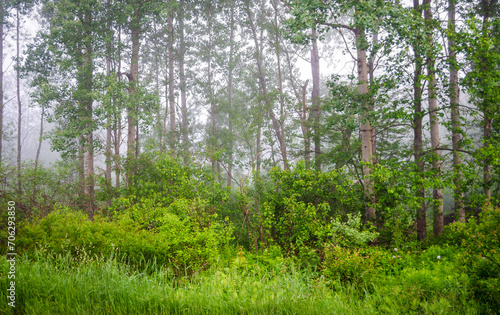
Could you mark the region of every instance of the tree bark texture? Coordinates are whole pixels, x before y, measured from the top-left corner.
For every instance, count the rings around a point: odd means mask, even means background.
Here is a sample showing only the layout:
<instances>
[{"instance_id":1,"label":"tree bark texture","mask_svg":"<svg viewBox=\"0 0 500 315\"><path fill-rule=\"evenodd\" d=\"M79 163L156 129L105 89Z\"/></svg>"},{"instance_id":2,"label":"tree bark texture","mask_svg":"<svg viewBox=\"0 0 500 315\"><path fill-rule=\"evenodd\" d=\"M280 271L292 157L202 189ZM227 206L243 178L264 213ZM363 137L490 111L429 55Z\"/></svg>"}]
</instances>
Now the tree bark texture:
<instances>
[{"instance_id":1,"label":"tree bark texture","mask_svg":"<svg viewBox=\"0 0 500 315\"><path fill-rule=\"evenodd\" d=\"M371 170L369 166L373 164L372 155L372 128L369 120L370 106L367 101L368 89L368 76L367 55L366 50L360 47L366 40L364 30L358 27L355 32L357 44L357 57L358 79L358 91L363 98L362 104L360 104L362 113L361 117L360 128L362 151L362 161L368 164L363 166L364 187L365 197L368 203L372 203L373 199L373 186L370 179ZM371 205L367 205L365 213L366 220L372 220L376 219L375 209Z\"/></svg>"},{"instance_id":2,"label":"tree bark texture","mask_svg":"<svg viewBox=\"0 0 500 315\"><path fill-rule=\"evenodd\" d=\"M321 153L320 118L321 113L319 93L320 89L320 74L319 55L317 43L317 38L318 34L316 29L312 29L312 41L311 58L312 80L313 85L312 90L311 100L313 135L314 146L315 160L315 166L317 171L321 171L321 161L320 157Z\"/></svg>"}]
</instances>

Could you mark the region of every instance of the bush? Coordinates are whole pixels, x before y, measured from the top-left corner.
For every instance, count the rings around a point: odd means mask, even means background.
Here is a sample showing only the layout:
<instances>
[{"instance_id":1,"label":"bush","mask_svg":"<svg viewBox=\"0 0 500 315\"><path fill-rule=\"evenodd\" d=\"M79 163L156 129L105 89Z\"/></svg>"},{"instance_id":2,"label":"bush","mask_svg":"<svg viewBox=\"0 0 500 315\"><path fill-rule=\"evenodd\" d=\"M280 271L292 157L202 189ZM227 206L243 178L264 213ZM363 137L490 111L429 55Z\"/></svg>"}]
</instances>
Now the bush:
<instances>
[{"instance_id":1,"label":"bush","mask_svg":"<svg viewBox=\"0 0 500 315\"><path fill-rule=\"evenodd\" d=\"M18 249L20 253L33 253L40 248L50 253L64 255L69 252L76 259L83 259L103 255L107 256L113 253L123 254L129 263L137 266L154 261L159 265L165 265L171 267L173 271L179 274L190 274L214 262L218 256L220 245L227 243L230 237L230 233L225 233L227 229L215 223L206 228L200 228L197 223L188 218L183 219L177 215L164 211L161 216L157 217L159 225L153 229L144 229L126 214L118 217L112 223L109 219L96 215L91 222L84 213L69 212L61 209L40 220L23 225L18 236Z\"/></svg>"},{"instance_id":2,"label":"bush","mask_svg":"<svg viewBox=\"0 0 500 315\"><path fill-rule=\"evenodd\" d=\"M159 207L164 207L168 206L178 199L201 199L207 201L207 205L206 210L212 214L218 209L222 207L228 198L229 190L221 187L210 170L193 164L188 166L183 165L180 160L166 154L153 152L143 154L134 162L135 172L129 183L128 187L123 188L121 192L124 198L130 199L131 204L135 204L147 199L153 202L154 206Z\"/></svg>"},{"instance_id":3,"label":"bush","mask_svg":"<svg viewBox=\"0 0 500 315\"><path fill-rule=\"evenodd\" d=\"M263 225L272 240L282 247L287 254L299 256L303 260L317 260L321 255L324 243L331 241L333 236L332 223L333 218L338 218L337 222L347 218L348 214L359 212L363 205L361 198L362 192L358 186L351 183L341 171L334 170L327 172L318 172L314 170L306 169L303 163L298 163L295 169L282 171L276 167L269 172L270 180L263 195L262 210Z\"/></svg>"},{"instance_id":4,"label":"bush","mask_svg":"<svg viewBox=\"0 0 500 315\"><path fill-rule=\"evenodd\" d=\"M472 297L482 303L489 311L500 310L500 233L499 229L500 223L500 208L494 208L490 205L486 205L480 215L480 223L478 224L475 220L471 220L465 224L455 223L449 230L454 232L455 239L461 238L461 243L462 251L459 262L459 266L461 270L469 275L471 291Z\"/></svg>"},{"instance_id":5,"label":"bush","mask_svg":"<svg viewBox=\"0 0 500 315\"><path fill-rule=\"evenodd\" d=\"M373 282L384 274L386 265L390 265L390 259L389 254L377 248L354 248L350 249L341 247L336 245L331 244L325 247L325 258L323 264L323 273L325 277L359 286Z\"/></svg>"}]
</instances>

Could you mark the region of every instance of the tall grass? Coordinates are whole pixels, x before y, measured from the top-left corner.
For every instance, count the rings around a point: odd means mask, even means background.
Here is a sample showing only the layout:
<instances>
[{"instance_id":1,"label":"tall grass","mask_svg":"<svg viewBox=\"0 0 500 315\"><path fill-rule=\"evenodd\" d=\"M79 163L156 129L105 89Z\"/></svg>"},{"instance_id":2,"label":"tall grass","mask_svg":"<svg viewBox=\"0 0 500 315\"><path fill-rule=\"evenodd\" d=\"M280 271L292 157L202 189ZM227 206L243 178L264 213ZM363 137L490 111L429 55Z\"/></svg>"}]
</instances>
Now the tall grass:
<instances>
[{"instance_id":1,"label":"tall grass","mask_svg":"<svg viewBox=\"0 0 500 315\"><path fill-rule=\"evenodd\" d=\"M151 264L141 271L135 270L114 257L76 260L70 256L40 256L32 259L25 257L16 264L16 309L7 305L6 291L9 280L6 276L9 266L2 256L0 263L0 313L5 314L216 314L382 314L423 313L436 314L465 313L476 314L474 306L461 299L460 293L428 294L422 299L407 299L413 293L404 291L410 287L393 278L385 284L371 285L363 289L327 280L311 271L296 270L292 265L281 264L270 268L261 268L257 265L238 266L220 263L190 278L176 278L171 271Z\"/></svg>"}]
</instances>

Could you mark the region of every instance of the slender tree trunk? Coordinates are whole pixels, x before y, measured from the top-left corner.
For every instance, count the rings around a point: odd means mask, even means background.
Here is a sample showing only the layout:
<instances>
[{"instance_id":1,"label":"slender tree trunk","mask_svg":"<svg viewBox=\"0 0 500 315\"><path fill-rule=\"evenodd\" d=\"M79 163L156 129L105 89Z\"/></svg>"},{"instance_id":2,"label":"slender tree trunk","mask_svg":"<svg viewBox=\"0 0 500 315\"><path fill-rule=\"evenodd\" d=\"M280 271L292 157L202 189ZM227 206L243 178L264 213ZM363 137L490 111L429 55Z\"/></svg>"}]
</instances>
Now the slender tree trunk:
<instances>
[{"instance_id":1,"label":"slender tree trunk","mask_svg":"<svg viewBox=\"0 0 500 315\"><path fill-rule=\"evenodd\" d=\"M321 153L320 120L321 111L320 104L319 94L320 82L320 73L319 56L317 44L317 38L318 34L316 29L312 29L312 42L311 57L312 79L313 84L311 97L312 103L313 137L314 142L315 164L317 171L321 171L321 161L320 157Z\"/></svg>"},{"instance_id":2,"label":"slender tree trunk","mask_svg":"<svg viewBox=\"0 0 500 315\"><path fill-rule=\"evenodd\" d=\"M417 165L417 195L420 201L420 204L417 210L417 236L420 241L424 240L427 236L427 222L425 202L425 189L421 181L424 176L424 165L422 139L422 119L424 114L422 111L422 83L420 77L422 74L422 58L415 53L416 60L415 77L413 84L413 94L414 108L415 106L413 117L413 148L416 167Z\"/></svg>"},{"instance_id":3,"label":"slender tree trunk","mask_svg":"<svg viewBox=\"0 0 500 315\"><path fill-rule=\"evenodd\" d=\"M83 79L83 90L85 94L84 96L83 105L86 120L85 125L86 138L84 142L84 169L85 193L87 200L87 207L86 207L88 214L92 217L94 213L94 161L93 138L93 113L92 104L93 100L91 94L93 86L93 65L92 56L93 54L92 45L88 39L84 51ZM92 22L91 11L87 10L85 13L85 23L90 29ZM92 36L92 34L84 34L88 37Z\"/></svg>"},{"instance_id":4,"label":"slender tree trunk","mask_svg":"<svg viewBox=\"0 0 500 315\"><path fill-rule=\"evenodd\" d=\"M175 131L176 127L175 122L175 103L174 86L175 82L174 77L174 61L173 38L174 34L173 27L173 17L174 13L173 10L169 13L167 21L168 26L168 92L168 97L170 112L170 131L169 135L170 149L175 152L176 142Z\"/></svg>"},{"instance_id":5,"label":"slender tree trunk","mask_svg":"<svg viewBox=\"0 0 500 315\"><path fill-rule=\"evenodd\" d=\"M81 135L78 139L78 157L77 155L78 164L79 186L78 188L80 197L83 198L85 197L85 175L84 171L85 167L84 153L85 139L83 135ZM82 209L86 209L87 204L86 203L82 201L81 205Z\"/></svg>"},{"instance_id":6,"label":"slender tree trunk","mask_svg":"<svg viewBox=\"0 0 500 315\"><path fill-rule=\"evenodd\" d=\"M5 5L4 0L0 0L0 166L2 162L3 146L3 117L4 117L3 113L4 109L3 94L3 47L4 41L3 43L4 35L4 19L5 21L4 15L6 15L5 9Z\"/></svg>"},{"instance_id":7,"label":"slender tree trunk","mask_svg":"<svg viewBox=\"0 0 500 315\"><path fill-rule=\"evenodd\" d=\"M274 8L274 16L275 38L275 51L277 60L278 76L278 86L280 109L280 113L279 124L281 135L278 135L278 137L281 137L283 142L285 142L284 126L284 122L285 118L284 111L285 103L283 89L283 83L281 65L281 39L279 34L278 15L278 7L279 1L272 1L271 3ZM284 169L288 169L288 165L284 165ZM287 163L286 159L284 159L284 163Z\"/></svg>"},{"instance_id":8,"label":"slender tree trunk","mask_svg":"<svg viewBox=\"0 0 500 315\"><path fill-rule=\"evenodd\" d=\"M376 57L376 50L374 50L368 61L368 68L370 87L372 87L374 83L374 71L375 69L374 64ZM371 137L372 143L372 154L373 164L376 164L377 162L376 148L377 142L376 131L375 127L372 126L372 133ZM372 40L374 46L378 45L378 30L373 33ZM373 95L371 99L370 98L371 103L370 107L371 111L375 111L374 102L375 104Z\"/></svg>"},{"instance_id":9,"label":"slender tree trunk","mask_svg":"<svg viewBox=\"0 0 500 315\"><path fill-rule=\"evenodd\" d=\"M111 124L112 122L111 115L108 115L106 130L106 163L105 178L107 185L111 186L112 164L112 132L112 128Z\"/></svg>"},{"instance_id":10,"label":"slender tree trunk","mask_svg":"<svg viewBox=\"0 0 500 315\"><path fill-rule=\"evenodd\" d=\"M186 80L184 66L185 50L184 27L184 21L185 17L184 12L185 5L184 0L179 0L179 32L180 36L179 41L179 83L181 103L182 129L181 129L183 150L183 154L184 164L188 164L189 159L189 155L188 118L187 107L186 84Z\"/></svg>"},{"instance_id":11,"label":"slender tree trunk","mask_svg":"<svg viewBox=\"0 0 500 315\"><path fill-rule=\"evenodd\" d=\"M484 190L485 198L485 202L489 202L491 198L491 166L488 161L485 161L483 169ZM485 149L489 145L492 132L491 131L491 127L492 119L490 118L490 114L489 110L485 108L484 113L484 129L483 133L484 145Z\"/></svg>"},{"instance_id":12,"label":"slender tree trunk","mask_svg":"<svg viewBox=\"0 0 500 315\"><path fill-rule=\"evenodd\" d=\"M433 51L427 51L427 75L429 79L428 86L428 94L431 134L431 142L433 157L433 169L436 179L441 178L441 156L440 145L439 122L438 113L436 84L435 71L435 59ZM443 197L441 189L436 186L433 191L434 207L434 235L437 236L443 232L444 223L443 218ZM424 17L428 28L427 43L433 43L432 26L432 15L431 0L424 0L424 8L425 6Z\"/></svg>"},{"instance_id":13,"label":"slender tree trunk","mask_svg":"<svg viewBox=\"0 0 500 315\"><path fill-rule=\"evenodd\" d=\"M369 164L363 166L364 185L365 197L369 203L373 203L373 184L371 183L370 176L371 170L369 165L373 164L372 155L372 128L369 120L369 116L371 109L369 104L366 101L361 104L362 112L360 127L362 150L362 161ZM360 47L366 40L364 30L357 28L355 34L356 34L357 48L358 85L358 92L362 95L368 95L368 71L366 50ZM369 204L366 208L365 216L367 220L374 220L376 217L375 209Z\"/></svg>"},{"instance_id":14,"label":"slender tree trunk","mask_svg":"<svg viewBox=\"0 0 500 315\"><path fill-rule=\"evenodd\" d=\"M112 162L112 147L111 149L112 141L112 115L108 109L106 119L107 123L106 130L106 146L105 153L106 151L105 162L106 166L105 175L106 185L111 186ZM110 9L111 9L111 1L107 0L106 4L106 8L108 15L107 23L108 41L106 49L106 74L109 79L111 75L111 56L112 50L111 35L112 30ZM109 106L112 108L114 102L111 96Z\"/></svg>"},{"instance_id":15,"label":"slender tree trunk","mask_svg":"<svg viewBox=\"0 0 500 315\"><path fill-rule=\"evenodd\" d=\"M115 181L115 185L118 189L120 186L121 166L120 155L120 151L122 132L122 113L121 115L122 106L121 97L117 105L118 109L115 113L114 122L114 150L115 170L116 176ZM121 26L118 29L118 58L117 73L121 73ZM121 76L116 77L119 83L121 80Z\"/></svg>"},{"instance_id":16,"label":"slender tree trunk","mask_svg":"<svg viewBox=\"0 0 500 315\"><path fill-rule=\"evenodd\" d=\"M246 4L246 9L249 22L253 37L254 43L256 47L256 60L259 73L259 81L264 98L266 107L271 119L274 131L275 131L280 147L281 154L284 162L285 169L288 169L288 163L287 156L286 147L283 134L281 130L280 125L277 118L273 111L272 106L268 93L262 61L262 57L261 50L257 37L255 24L254 24L248 0Z\"/></svg>"},{"instance_id":17,"label":"slender tree trunk","mask_svg":"<svg viewBox=\"0 0 500 315\"><path fill-rule=\"evenodd\" d=\"M209 142L209 151L212 168L213 172L218 174L217 160L215 157L217 148L218 150L217 141L216 107L216 105L212 83L213 75L212 69L213 37L213 30L212 21L213 23L212 10L213 10L212 5L208 8L207 17L208 45L207 58L206 60L207 64L207 91L208 99L210 106L210 111L209 109L211 124Z\"/></svg>"},{"instance_id":18,"label":"slender tree trunk","mask_svg":"<svg viewBox=\"0 0 500 315\"><path fill-rule=\"evenodd\" d=\"M155 93L159 102L161 98L160 93L160 81L159 77L160 69L160 51L158 41L159 34L157 30L156 16L153 19L153 36L152 40L154 45L154 61L155 83ZM163 127L161 111L159 111L157 116L157 120L158 136L157 143L159 144L159 148L162 152L164 150L163 145L163 136L164 132L162 128Z\"/></svg>"},{"instance_id":19,"label":"slender tree trunk","mask_svg":"<svg viewBox=\"0 0 500 315\"><path fill-rule=\"evenodd\" d=\"M302 134L304 138L304 157L306 169L310 167L311 147L311 141L310 124L308 116L309 108L307 107L306 94L307 87L309 80L306 81L305 84L298 89L294 81L293 74L293 69L291 63L290 57L287 49L284 49L287 60L288 69L289 73L289 80L292 87L298 103L298 112Z\"/></svg>"},{"instance_id":20,"label":"slender tree trunk","mask_svg":"<svg viewBox=\"0 0 500 315\"><path fill-rule=\"evenodd\" d=\"M304 156L306 168L310 168L311 150L311 140L310 136L311 134L309 120L307 115L308 109L306 99L306 93L308 82L308 80L302 87L300 92L299 107L299 115L302 133L304 138ZM315 166L318 167L318 165Z\"/></svg>"},{"instance_id":21,"label":"slender tree trunk","mask_svg":"<svg viewBox=\"0 0 500 315\"><path fill-rule=\"evenodd\" d=\"M492 113L489 107L488 101L486 99L486 95L483 95L482 103L481 105L483 113L483 146L487 151L490 144L492 133ZM488 202L491 200L491 167L490 163L487 157L484 161L483 174L485 201ZM485 39L489 36L488 31L488 27L491 10L492 5L493 1L482 0L481 5L484 16L483 15L482 35ZM481 57L480 64L480 68L484 68L487 67L485 63L484 57ZM484 79L479 79L482 81Z\"/></svg>"},{"instance_id":22,"label":"slender tree trunk","mask_svg":"<svg viewBox=\"0 0 500 315\"><path fill-rule=\"evenodd\" d=\"M18 106L18 115L17 146L17 169L18 189L18 193L20 197L22 192L21 177L21 159L22 141L21 137L22 125L22 106L20 94L20 32L20 22L19 7L16 12L16 87L16 91Z\"/></svg>"},{"instance_id":23,"label":"slender tree trunk","mask_svg":"<svg viewBox=\"0 0 500 315\"><path fill-rule=\"evenodd\" d=\"M450 76L450 103L451 111L452 133L453 163L454 176L453 178L455 186L454 192L455 214L458 215L458 220L461 222L465 222L465 213L463 199L463 182L461 148L461 128L459 106L458 64L457 66L455 39L455 15L456 11L455 4L456 0L449 0L448 17L448 37Z\"/></svg>"},{"instance_id":24,"label":"slender tree trunk","mask_svg":"<svg viewBox=\"0 0 500 315\"><path fill-rule=\"evenodd\" d=\"M45 104L42 104L41 113L40 124L40 128L38 144L36 153L34 171L35 169L35 173L36 173L39 161L40 151L41 153L41 148L43 137L44 120L45 110Z\"/></svg>"},{"instance_id":25,"label":"slender tree trunk","mask_svg":"<svg viewBox=\"0 0 500 315\"><path fill-rule=\"evenodd\" d=\"M420 200L420 204L416 214L417 220L417 236L419 240L424 240L427 235L425 196L425 189L422 182L424 175L423 144L423 136L422 129L423 124L422 97L422 80L423 58L419 47L415 46L413 47L415 58L415 69L413 86L414 92L414 114L413 119L414 141L414 156L418 174L417 175L417 196ZM414 0L414 14L416 18L420 19L422 15L422 9L419 3L419 0Z\"/></svg>"},{"instance_id":26,"label":"slender tree trunk","mask_svg":"<svg viewBox=\"0 0 500 315\"><path fill-rule=\"evenodd\" d=\"M128 106L127 121L128 128L127 139L127 154L128 172L127 177L132 177L134 173L131 163L135 156L136 148L136 127L138 123L138 115L136 85L138 84L139 56L140 38L139 34L140 30L140 21L139 4L136 3L136 7L132 17L130 29L131 29L132 50L131 59L131 68L129 76L128 74L129 84L129 93L130 97Z\"/></svg>"},{"instance_id":27,"label":"slender tree trunk","mask_svg":"<svg viewBox=\"0 0 500 315\"><path fill-rule=\"evenodd\" d=\"M229 44L230 46L229 56L228 77L228 102L229 106L228 113L228 126L230 135L229 144L229 161L228 170L227 185L228 187L232 186L232 178L233 156L233 101L232 97L233 87L233 80L234 58L234 30L235 26L234 17L234 4L235 3L231 2L230 32Z\"/></svg>"},{"instance_id":28,"label":"slender tree trunk","mask_svg":"<svg viewBox=\"0 0 500 315\"><path fill-rule=\"evenodd\" d=\"M39 159L43 137L44 120L45 110L45 104L42 104L41 110L40 123L40 128L38 144L36 152L34 168L34 172L35 176L33 188L33 197L34 199L36 195L38 190L38 185L39 179L37 171L39 162Z\"/></svg>"}]
</instances>

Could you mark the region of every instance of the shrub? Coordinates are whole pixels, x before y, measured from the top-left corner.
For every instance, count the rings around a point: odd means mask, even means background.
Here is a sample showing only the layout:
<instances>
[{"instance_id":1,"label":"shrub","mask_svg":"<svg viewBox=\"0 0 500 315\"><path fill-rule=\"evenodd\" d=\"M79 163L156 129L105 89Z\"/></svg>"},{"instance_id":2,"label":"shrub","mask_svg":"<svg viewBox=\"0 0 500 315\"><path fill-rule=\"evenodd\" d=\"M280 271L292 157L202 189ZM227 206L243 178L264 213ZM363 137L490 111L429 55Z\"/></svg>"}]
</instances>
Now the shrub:
<instances>
[{"instance_id":1,"label":"shrub","mask_svg":"<svg viewBox=\"0 0 500 315\"><path fill-rule=\"evenodd\" d=\"M218 256L219 246L227 242L230 237L230 233L223 233L226 229L215 223L206 228L200 228L197 223L188 218L184 219L172 213L164 212L158 218L159 226L152 229L144 229L126 214L118 217L112 223L109 219L96 215L91 222L85 214L65 211L61 209L38 221L24 224L18 237L18 252L34 253L37 248L41 248L50 253L63 255L70 252L76 259L82 258L82 252L86 256L109 255L114 252L125 255L128 262L137 266L154 261L159 265L165 265L171 267L175 272L189 274L194 272L212 263Z\"/></svg>"},{"instance_id":2,"label":"shrub","mask_svg":"<svg viewBox=\"0 0 500 315\"><path fill-rule=\"evenodd\" d=\"M352 246L357 247L364 246L371 242L373 242L378 235L378 233L374 231L374 227L369 228L363 231L363 227L361 223L361 216L354 214L347 214L347 220L343 222L338 218L332 221L330 233L333 239L333 243L343 247L347 247Z\"/></svg>"},{"instance_id":3,"label":"shrub","mask_svg":"<svg viewBox=\"0 0 500 315\"><path fill-rule=\"evenodd\" d=\"M325 258L323 262L323 273L326 277L359 286L373 282L378 278L384 274L384 267L390 263L390 258L387 253L377 248L344 248L331 244L326 246L325 251Z\"/></svg>"},{"instance_id":4,"label":"shrub","mask_svg":"<svg viewBox=\"0 0 500 315\"><path fill-rule=\"evenodd\" d=\"M319 260L325 242L330 242L335 234L332 229L332 221L334 217L338 218L334 227L341 228L340 220L348 218L347 214L356 213L362 208L362 192L357 185L353 185L341 171L335 170L327 172L318 172L314 170L306 169L303 163L298 163L295 169L282 171L276 167L269 172L270 180L263 194L262 209L262 216L263 224L271 239L279 245L289 255L295 255L304 260Z\"/></svg>"},{"instance_id":5,"label":"shrub","mask_svg":"<svg viewBox=\"0 0 500 315\"><path fill-rule=\"evenodd\" d=\"M478 224L475 220L471 220L465 224L456 223L449 229L455 233L455 238L461 238L462 251L459 262L459 266L461 270L469 275L470 279L471 293L474 298L482 303L489 310L500 310L500 233L499 229L500 223L500 209L487 204L480 215L480 223Z\"/></svg>"}]
</instances>

